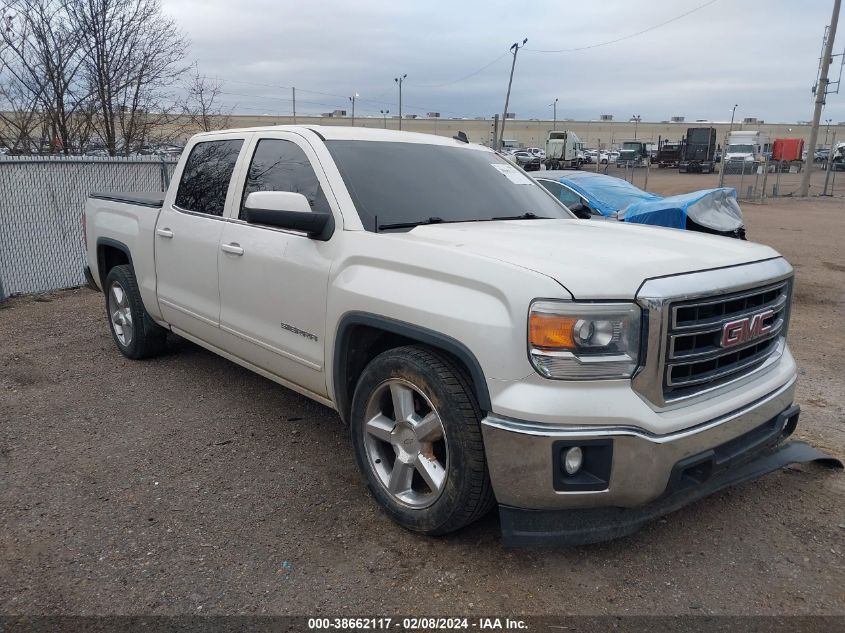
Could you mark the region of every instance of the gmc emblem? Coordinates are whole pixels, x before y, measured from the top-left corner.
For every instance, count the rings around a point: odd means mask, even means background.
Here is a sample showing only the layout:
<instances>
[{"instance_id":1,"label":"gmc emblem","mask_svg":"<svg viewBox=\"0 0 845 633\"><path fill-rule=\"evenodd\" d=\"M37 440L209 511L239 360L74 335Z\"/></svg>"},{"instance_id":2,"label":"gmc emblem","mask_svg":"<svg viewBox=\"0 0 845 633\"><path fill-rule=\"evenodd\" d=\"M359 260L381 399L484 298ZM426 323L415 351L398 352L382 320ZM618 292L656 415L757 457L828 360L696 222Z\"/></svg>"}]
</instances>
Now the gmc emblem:
<instances>
[{"instance_id":1,"label":"gmc emblem","mask_svg":"<svg viewBox=\"0 0 845 633\"><path fill-rule=\"evenodd\" d=\"M770 332L775 324L773 319L771 323L766 324L765 321L776 314L772 308L756 314L729 322L723 325L720 344L723 348L735 346L752 340L760 337Z\"/></svg>"}]
</instances>

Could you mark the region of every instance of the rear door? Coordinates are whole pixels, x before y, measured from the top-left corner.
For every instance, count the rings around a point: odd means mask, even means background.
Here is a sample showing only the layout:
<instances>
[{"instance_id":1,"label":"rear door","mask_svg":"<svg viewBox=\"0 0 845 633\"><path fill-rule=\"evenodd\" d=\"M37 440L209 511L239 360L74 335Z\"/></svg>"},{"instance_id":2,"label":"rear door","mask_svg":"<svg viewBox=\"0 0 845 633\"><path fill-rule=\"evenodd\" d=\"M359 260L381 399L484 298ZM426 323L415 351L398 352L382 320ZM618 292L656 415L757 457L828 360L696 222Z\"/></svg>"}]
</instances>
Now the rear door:
<instances>
[{"instance_id":1,"label":"rear door","mask_svg":"<svg viewBox=\"0 0 845 633\"><path fill-rule=\"evenodd\" d=\"M219 255L221 315L220 328L231 337L226 345L240 357L277 376L319 395L326 395L324 344L328 278L337 239L317 241L302 233L268 226L249 224L242 219L243 203L252 191L288 191L305 194L314 212L334 213L336 230L344 224L317 156L306 140L296 133L279 132L257 135L244 162L245 167L238 180L235 207L223 230Z\"/></svg>"},{"instance_id":2,"label":"rear door","mask_svg":"<svg viewBox=\"0 0 845 633\"><path fill-rule=\"evenodd\" d=\"M225 137L196 143L191 149L182 171L175 193L169 191L157 223L155 233L155 263L157 279L157 292L160 309L165 320L172 325L205 340L212 340L217 333L220 313L218 262L219 245L225 221L225 214L234 196L230 186L238 157L245 144L245 137Z\"/></svg>"}]
</instances>

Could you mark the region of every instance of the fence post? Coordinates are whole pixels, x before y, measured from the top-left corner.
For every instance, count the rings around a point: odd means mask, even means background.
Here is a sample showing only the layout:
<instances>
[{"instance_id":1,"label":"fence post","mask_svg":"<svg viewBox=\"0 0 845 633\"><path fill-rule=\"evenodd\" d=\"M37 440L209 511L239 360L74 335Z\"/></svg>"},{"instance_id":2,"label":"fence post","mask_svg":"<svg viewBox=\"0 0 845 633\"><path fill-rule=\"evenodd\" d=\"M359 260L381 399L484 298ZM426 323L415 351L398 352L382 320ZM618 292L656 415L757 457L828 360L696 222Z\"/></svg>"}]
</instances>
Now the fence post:
<instances>
[{"instance_id":1,"label":"fence post","mask_svg":"<svg viewBox=\"0 0 845 633\"><path fill-rule=\"evenodd\" d=\"M161 189L164 193L168 190L169 186L169 176L165 162L164 155L160 155L160 162L161 184Z\"/></svg>"},{"instance_id":2,"label":"fence post","mask_svg":"<svg viewBox=\"0 0 845 633\"><path fill-rule=\"evenodd\" d=\"M3 286L2 277L0 277L0 301L3 301L6 297Z\"/></svg>"},{"instance_id":3,"label":"fence post","mask_svg":"<svg viewBox=\"0 0 845 633\"><path fill-rule=\"evenodd\" d=\"M767 182L767 178L769 171L769 164L767 158L764 162L764 167L763 180L762 185L760 189L760 195L759 199L760 203L764 203ZM776 161L775 165L775 169L778 169L778 165Z\"/></svg>"},{"instance_id":4,"label":"fence post","mask_svg":"<svg viewBox=\"0 0 845 633\"><path fill-rule=\"evenodd\" d=\"M824 187L822 196L827 196L828 185L832 166L832 161L833 153L832 149L835 145L836 131L834 131L832 140L828 152L828 158L826 168ZM831 196L833 195L833 191L831 189Z\"/></svg>"}]
</instances>

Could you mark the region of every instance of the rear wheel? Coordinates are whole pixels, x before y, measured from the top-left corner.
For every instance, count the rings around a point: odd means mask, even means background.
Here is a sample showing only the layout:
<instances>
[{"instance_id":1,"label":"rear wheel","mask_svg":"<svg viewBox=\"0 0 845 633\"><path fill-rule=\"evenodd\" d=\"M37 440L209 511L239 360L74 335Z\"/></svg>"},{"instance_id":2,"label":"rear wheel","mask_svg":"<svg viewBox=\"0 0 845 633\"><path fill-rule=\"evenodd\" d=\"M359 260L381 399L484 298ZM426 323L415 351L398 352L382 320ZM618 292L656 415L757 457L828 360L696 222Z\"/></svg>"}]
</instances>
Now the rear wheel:
<instances>
[{"instance_id":1,"label":"rear wheel","mask_svg":"<svg viewBox=\"0 0 845 633\"><path fill-rule=\"evenodd\" d=\"M445 534L459 529L483 516L493 506L494 500L484 454L480 425L481 413L469 382L463 371L448 358L430 349L416 346L407 346L386 351L371 361L360 377L353 400L350 425L357 463L374 497L393 521L410 530L431 535Z\"/></svg>"},{"instance_id":2,"label":"rear wheel","mask_svg":"<svg viewBox=\"0 0 845 633\"><path fill-rule=\"evenodd\" d=\"M166 330L154 322L144 308L133 270L130 265L118 265L110 270L105 281L106 307L112 336L119 350L128 358L139 359L157 355L164 351L166 342Z\"/></svg>"}]
</instances>

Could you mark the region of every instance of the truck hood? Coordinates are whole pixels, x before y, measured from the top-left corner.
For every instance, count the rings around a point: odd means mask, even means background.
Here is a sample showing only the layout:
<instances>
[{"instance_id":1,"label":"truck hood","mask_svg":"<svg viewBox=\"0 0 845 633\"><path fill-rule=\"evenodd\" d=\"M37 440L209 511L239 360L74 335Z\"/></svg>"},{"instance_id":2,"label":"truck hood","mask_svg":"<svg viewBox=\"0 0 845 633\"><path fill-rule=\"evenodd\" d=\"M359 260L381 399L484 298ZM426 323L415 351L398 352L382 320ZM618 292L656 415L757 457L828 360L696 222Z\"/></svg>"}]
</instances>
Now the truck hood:
<instances>
[{"instance_id":1,"label":"truck hood","mask_svg":"<svg viewBox=\"0 0 845 633\"><path fill-rule=\"evenodd\" d=\"M566 288L577 299L632 299L643 282L650 278L732 266L778 257L779 253L768 247L750 242L687 231L619 223L613 221L571 220L564 219L462 223L419 226L406 233L391 234L396 238L437 244L508 263L549 276Z\"/></svg>"}]
</instances>

